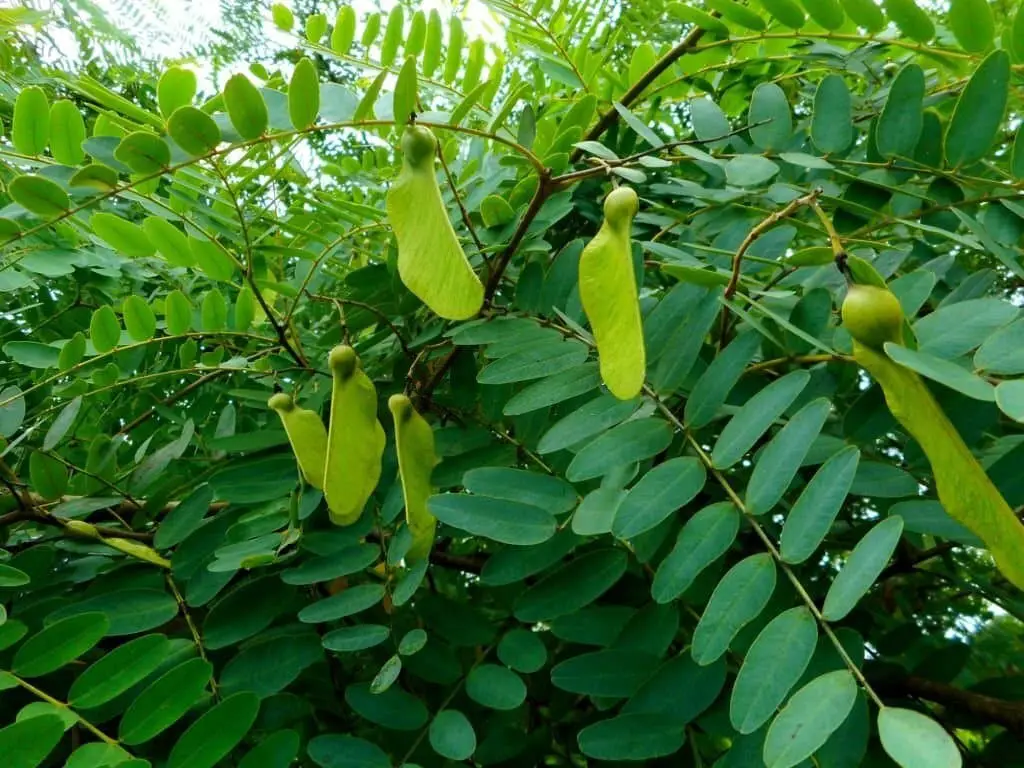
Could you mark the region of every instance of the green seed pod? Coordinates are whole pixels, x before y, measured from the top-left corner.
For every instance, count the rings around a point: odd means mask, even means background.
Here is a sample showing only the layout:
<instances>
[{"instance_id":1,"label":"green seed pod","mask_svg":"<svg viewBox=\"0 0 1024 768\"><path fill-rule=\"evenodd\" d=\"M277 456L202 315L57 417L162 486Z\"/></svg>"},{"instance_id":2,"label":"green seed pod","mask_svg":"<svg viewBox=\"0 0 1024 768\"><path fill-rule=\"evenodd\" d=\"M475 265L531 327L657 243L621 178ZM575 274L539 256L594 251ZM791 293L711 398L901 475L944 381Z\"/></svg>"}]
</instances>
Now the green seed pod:
<instances>
[{"instance_id":1,"label":"green seed pod","mask_svg":"<svg viewBox=\"0 0 1024 768\"><path fill-rule=\"evenodd\" d=\"M330 352L329 361L333 379L332 397L323 489L332 521L338 525L350 525L358 520L367 501L378 483L381 472L381 461L386 439L384 431L377 417L376 391L372 381L361 369L355 351L349 346L339 345Z\"/></svg>"},{"instance_id":2,"label":"green seed pod","mask_svg":"<svg viewBox=\"0 0 1024 768\"><path fill-rule=\"evenodd\" d=\"M598 233L584 248L579 263L579 283L580 299L594 334L598 351L601 376L611 393L619 399L628 400L639 394L644 381L646 365L642 323L631 251L631 222L638 209L638 196L632 188L620 187L610 193L604 203L604 221Z\"/></svg>"},{"instance_id":3,"label":"green seed pod","mask_svg":"<svg viewBox=\"0 0 1024 768\"><path fill-rule=\"evenodd\" d=\"M283 424L304 479L314 488L323 489L327 449L327 432L319 415L311 410L296 406L292 397L284 393L277 393L268 400L268 406L278 414Z\"/></svg>"},{"instance_id":4,"label":"green seed pod","mask_svg":"<svg viewBox=\"0 0 1024 768\"><path fill-rule=\"evenodd\" d=\"M387 193L386 204L388 217L398 242L398 272L405 286L439 316L453 320L465 320L478 313L483 303L484 289L463 251L450 220L440 192L434 166L437 140L428 128L414 125L406 127L402 139L403 161L401 172Z\"/></svg>"},{"instance_id":5,"label":"green seed pod","mask_svg":"<svg viewBox=\"0 0 1024 768\"><path fill-rule=\"evenodd\" d=\"M389 400L389 407L394 420L399 468L405 505L406 521L412 534L412 544L406 556L410 562L428 557L433 542L437 519L429 511L427 501L432 493L431 474L438 461L435 451L433 429L415 409L406 395L393 395Z\"/></svg>"},{"instance_id":6,"label":"green seed pod","mask_svg":"<svg viewBox=\"0 0 1024 768\"><path fill-rule=\"evenodd\" d=\"M898 343L901 338L903 315L898 300L885 288L853 284L842 308L844 322L853 339L854 359L880 383L889 410L921 447L930 463L939 500L947 513L977 535L990 550L1000 571L1019 588L1024 589L1024 529L1011 508L972 453L927 386L917 373L891 360L883 349L886 342Z\"/></svg>"}]
</instances>

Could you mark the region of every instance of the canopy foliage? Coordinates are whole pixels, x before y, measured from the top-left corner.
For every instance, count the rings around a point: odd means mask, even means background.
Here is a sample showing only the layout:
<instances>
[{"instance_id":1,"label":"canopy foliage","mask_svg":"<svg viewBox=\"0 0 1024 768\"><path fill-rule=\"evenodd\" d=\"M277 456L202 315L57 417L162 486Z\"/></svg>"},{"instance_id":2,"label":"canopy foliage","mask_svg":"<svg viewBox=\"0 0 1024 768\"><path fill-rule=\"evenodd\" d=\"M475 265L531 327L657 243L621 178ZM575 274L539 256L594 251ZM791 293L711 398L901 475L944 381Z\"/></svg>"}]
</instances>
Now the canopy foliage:
<instances>
[{"instance_id":1,"label":"canopy foliage","mask_svg":"<svg viewBox=\"0 0 1024 768\"><path fill-rule=\"evenodd\" d=\"M918 373L1011 507L1024 506L1024 322L1019 309L1024 263L1023 13L1014 1L706 0L686 3L489 0L451 18L406 2L383 10L225 2L224 28L188 47L180 61L153 61L144 41L86 0L65 0L46 13L0 10L0 761L4 766L339 767L634 764L732 768L1024 766L1023 602L968 525L944 512L926 455L889 411L878 384L856 365L838 312L847 284L839 265L888 284L909 321L893 359ZM350 344L374 389L385 437L380 478L355 524L336 526L267 398L282 390L328 421L332 387L328 353ZM440 140L435 169L447 217L484 290L483 310L470 321L444 321L404 287L387 196L401 169L400 134L411 113ZM604 197L625 185L640 197L626 245L638 286L646 371L640 395L621 401L606 390L579 288L580 256L601 227ZM428 558L411 557L389 397L404 394L427 421L438 458L426 507L440 522ZM401 224L413 236L430 211L410 208ZM419 446L403 456L403 473L431 454ZM70 39L79 56L71 66L53 56Z\"/></svg>"}]
</instances>

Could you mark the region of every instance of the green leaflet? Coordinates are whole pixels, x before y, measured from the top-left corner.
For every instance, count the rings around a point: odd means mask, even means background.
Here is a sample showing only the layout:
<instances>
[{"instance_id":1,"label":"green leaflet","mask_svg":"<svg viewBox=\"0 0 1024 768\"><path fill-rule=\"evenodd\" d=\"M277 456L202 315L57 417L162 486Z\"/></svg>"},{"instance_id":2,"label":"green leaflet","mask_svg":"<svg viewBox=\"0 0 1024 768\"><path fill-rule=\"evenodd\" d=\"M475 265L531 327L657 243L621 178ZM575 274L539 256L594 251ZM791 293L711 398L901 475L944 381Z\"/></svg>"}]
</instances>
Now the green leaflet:
<instances>
[{"instance_id":1,"label":"green leaflet","mask_svg":"<svg viewBox=\"0 0 1024 768\"><path fill-rule=\"evenodd\" d=\"M1017 586L1024 590L1024 530L1013 511L971 452L932 394L917 373L894 362L880 348L884 329L889 328L887 341L902 343L901 324L894 322L892 302L878 308L886 317L865 336L861 315L871 310L872 304L859 299L860 303L852 329L844 301L844 321L854 338L854 359L881 384L889 410L919 444L931 464L939 499L946 511L982 539L991 552L999 569Z\"/></svg>"},{"instance_id":2,"label":"green leaflet","mask_svg":"<svg viewBox=\"0 0 1024 768\"><path fill-rule=\"evenodd\" d=\"M579 285L580 299L594 334L597 345L602 379L613 395L622 400L629 400L639 394L643 385L646 365L643 332L631 252L630 227L638 208L638 197L633 189L621 186L610 193L604 203L605 218L597 235L584 247L579 264Z\"/></svg>"},{"instance_id":3,"label":"green leaflet","mask_svg":"<svg viewBox=\"0 0 1024 768\"><path fill-rule=\"evenodd\" d=\"M483 287L462 250L442 199L434 169L434 159L437 141L428 128L413 125L406 128L402 138L403 160L402 170L386 195L387 214L398 243L398 270L403 283L435 313L446 319L463 320L475 316L483 304L484 294Z\"/></svg>"},{"instance_id":4,"label":"green leaflet","mask_svg":"<svg viewBox=\"0 0 1024 768\"><path fill-rule=\"evenodd\" d=\"M332 398L323 488L332 521L340 526L349 525L358 520L366 502L378 483L381 471L381 459L386 440L383 429L377 418L377 399L374 384L360 367L356 352L350 347L341 345L330 351L329 362L333 378Z\"/></svg>"},{"instance_id":5,"label":"green leaflet","mask_svg":"<svg viewBox=\"0 0 1024 768\"><path fill-rule=\"evenodd\" d=\"M268 407L276 411L282 422L303 476L310 485L318 489L323 489L328 440L327 433L319 414L306 408L297 407L292 397L284 393L277 393L268 400Z\"/></svg>"},{"instance_id":6,"label":"green leaflet","mask_svg":"<svg viewBox=\"0 0 1024 768\"><path fill-rule=\"evenodd\" d=\"M431 473L439 460L435 452L433 430L423 417L414 409L408 397L404 395L393 395L389 400L389 405L394 421L398 460L406 513L406 521L412 533L413 542L406 556L410 560L419 560L428 556L433 541L437 518L428 510L427 501L432 494Z\"/></svg>"}]
</instances>

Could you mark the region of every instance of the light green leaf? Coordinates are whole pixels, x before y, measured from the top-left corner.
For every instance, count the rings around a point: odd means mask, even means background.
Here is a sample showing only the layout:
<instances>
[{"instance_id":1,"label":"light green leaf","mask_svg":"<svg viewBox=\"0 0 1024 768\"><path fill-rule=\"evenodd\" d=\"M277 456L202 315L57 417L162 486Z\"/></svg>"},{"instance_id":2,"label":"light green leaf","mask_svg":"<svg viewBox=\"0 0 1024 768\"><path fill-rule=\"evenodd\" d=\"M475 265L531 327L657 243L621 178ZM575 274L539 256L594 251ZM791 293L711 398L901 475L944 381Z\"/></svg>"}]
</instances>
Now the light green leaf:
<instances>
[{"instance_id":1,"label":"light green leaf","mask_svg":"<svg viewBox=\"0 0 1024 768\"><path fill-rule=\"evenodd\" d=\"M1020 422L1024 422L1024 380L1018 380L1003 381L996 388L995 392L996 402L1001 411L1014 420Z\"/></svg>"},{"instance_id":2,"label":"light green leaf","mask_svg":"<svg viewBox=\"0 0 1024 768\"><path fill-rule=\"evenodd\" d=\"M809 683L796 692L770 726L764 743L763 757L766 768L791 768L803 762L825 743L830 735L840 727L847 717L855 702L857 694L857 684L848 670L841 670L822 675Z\"/></svg>"},{"instance_id":3,"label":"light green leaf","mask_svg":"<svg viewBox=\"0 0 1024 768\"><path fill-rule=\"evenodd\" d=\"M46 148L50 133L50 119L49 104L45 93L39 86L30 86L21 90L15 102L11 132L11 139L17 152L27 155L35 156L42 155Z\"/></svg>"},{"instance_id":4,"label":"light green leaf","mask_svg":"<svg viewBox=\"0 0 1024 768\"><path fill-rule=\"evenodd\" d=\"M583 448L572 461L566 471L566 477L573 483L602 476L616 469L653 457L667 448L672 438L672 430L666 422L656 418L647 418L628 421L609 430Z\"/></svg>"},{"instance_id":5,"label":"light green leaf","mask_svg":"<svg viewBox=\"0 0 1024 768\"><path fill-rule=\"evenodd\" d=\"M760 155L742 154L732 158L726 163L725 168L726 177L729 183L742 187L759 186L769 181L779 173L779 166L771 160Z\"/></svg>"},{"instance_id":6,"label":"light green leaf","mask_svg":"<svg viewBox=\"0 0 1024 768\"><path fill-rule=\"evenodd\" d=\"M787 516L780 538L781 557L788 563L802 563L812 555L829 531L852 484L858 468L860 453L856 446L848 446L828 459L803 490Z\"/></svg>"},{"instance_id":7,"label":"light green leaf","mask_svg":"<svg viewBox=\"0 0 1024 768\"><path fill-rule=\"evenodd\" d=\"M57 621L28 638L15 653L11 668L14 673L22 677L31 678L48 674L73 661L95 646L106 633L109 626L108 618L102 614L88 613Z\"/></svg>"},{"instance_id":8,"label":"light green leaf","mask_svg":"<svg viewBox=\"0 0 1024 768\"><path fill-rule=\"evenodd\" d=\"M221 141L221 134L220 129L216 122L205 112L198 108L187 105L178 108L169 118L167 125L170 136L184 151L194 156L202 156L212 153Z\"/></svg>"},{"instance_id":9,"label":"light green leaf","mask_svg":"<svg viewBox=\"0 0 1024 768\"><path fill-rule=\"evenodd\" d=\"M817 622L806 607L796 607L783 612L773 619L759 634L747 652L733 687L730 702L730 722L740 734L749 734L759 729L774 713L804 673L817 645Z\"/></svg>"},{"instance_id":10,"label":"light green leaf","mask_svg":"<svg viewBox=\"0 0 1024 768\"><path fill-rule=\"evenodd\" d=\"M66 192L56 183L42 176L32 175L21 175L12 180L8 187L11 198L29 212L46 217L56 217L65 214L72 205Z\"/></svg>"},{"instance_id":11,"label":"light green leaf","mask_svg":"<svg viewBox=\"0 0 1024 768\"><path fill-rule=\"evenodd\" d=\"M398 74L393 95L393 114L397 126L401 126L408 122L416 111L417 97L417 73L415 56L408 56L402 66ZM401 5L395 8L400 9Z\"/></svg>"},{"instance_id":12,"label":"light green leaf","mask_svg":"<svg viewBox=\"0 0 1024 768\"><path fill-rule=\"evenodd\" d=\"M303 57L295 66L289 83L288 94L288 107L291 123L297 130L304 130L315 124L319 111L320 88L316 65L307 57Z\"/></svg>"},{"instance_id":13,"label":"light green leaf","mask_svg":"<svg viewBox=\"0 0 1024 768\"><path fill-rule=\"evenodd\" d=\"M928 43L935 35L935 29L930 17L923 9L918 6L916 0L883 0L884 9L890 20L895 23L906 36L920 43Z\"/></svg>"},{"instance_id":14,"label":"light green leaf","mask_svg":"<svg viewBox=\"0 0 1024 768\"><path fill-rule=\"evenodd\" d=\"M804 12L794 0L759 0L759 3L776 19L784 25L794 29L799 29L804 25L805 21Z\"/></svg>"},{"instance_id":15,"label":"light green leaf","mask_svg":"<svg viewBox=\"0 0 1024 768\"><path fill-rule=\"evenodd\" d=\"M555 518L548 511L529 504L477 495L457 494L433 495L428 502L429 509L440 522L471 534L507 544L529 545L543 543L554 535L556 528Z\"/></svg>"},{"instance_id":16,"label":"light green leaf","mask_svg":"<svg viewBox=\"0 0 1024 768\"><path fill-rule=\"evenodd\" d=\"M670 602L687 590L702 571L726 552L734 541L739 528L740 516L732 502L718 502L697 512L686 524L680 532L675 545L659 566L652 585L652 596L656 602L662 604Z\"/></svg>"},{"instance_id":17,"label":"light green leaf","mask_svg":"<svg viewBox=\"0 0 1024 768\"><path fill-rule=\"evenodd\" d=\"M881 742L888 755L903 768L960 768L962 761L959 750L947 731L932 719L916 711L886 706L881 709L878 715L878 731Z\"/></svg>"},{"instance_id":18,"label":"light green leaf","mask_svg":"<svg viewBox=\"0 0 1024 768\"><path fill-rule=\"evenodd\" d=\"M923 99L925 91L925 75L921 67L914 63L908 63L897 74L890 87L888 96L878 119L876 129L876 141L879 152L885 157L908 157L912 156L922 132L924 122L923 113Z\"/></svg>"},{"instance_id":19,"label":"light green leaf","mask_svg":"<svg viewBox=\"0 0 1024 768\"><path fill-rule=\"evenodd\" d=\"M559 477L526 470L500 467L478 467L467 472L463 477L463 486L471 493L496 499L504 499L538 507L556 516L570 511L576 504L577 496L575 489L568 483Z\"/></svg>"},{"instance_id":20,"label":"light green leaf","mask_svg":"<svg viewBox=\"0 0 1024 768\"><path fill-rule=\"evenodd\" d=\"M114 214L105 212L97 212L91 216L89 223L95 234L103 240L115 250L130 258L143 258L152 256L155 252L155 248L143 231L141 227Z\"/></svg>"},{"instance_id":21,"label":"light green leaf","mask_svg":"<svg viewBox=\"0 0 1024 768\"><path fill-rule=\"evenodd\" d=\"M608 394L602 394L556 422L543 434L538 444L538 451L543 455L574 446L621 423L635 412L639 405L639 401L621 401Z\"/></svg>"},{"instance_id":22,"label":"light green leaf","mask_svg":"<svg viewBox=\"0 0 1024 768\"><path fill-rule=\"evenodd\" d=\"M807 404L791 418L787 424L771 440L758 457L746 491L745 503L748 513L755 515L764 514L771 510L781 499L803 463L808 451L824 425L831 410L831 404L827 399L819 398Z\"/></svg>"},{"instance_id":23,"label":"light green leaf","mask_svg":"<svg viewBox=\"0 0 1024 768\"><path fill-rule=\"evenodd\" d=\"M200 658L193 658L174 667L148 686L135 698L122 717L119 728L119 739L130 747L150 740L179 720L202 695L210 681L213 669L210 663Z\"/></svg>"},{"instance_id":24,"label":"light green leaf","mask_svg":"<svg viewBox=\"0 0 1024 768\"><path fill-rule=\"evenodd\" d=\"M4 757L5 768L37 768L62 739L65 731L64 723L60 717L55 714L46 714L16 722L0 729L0 752Z\"/></svg>"},{"instance_id":25,"label":"light green leaf","mask_svg":"<svg viewBox=\"0 0 1024 768\"><path fill-rule=\"evenodd\" d=\"M512 669L525 674L536 672L543 668L547 661L547 649L538 634L524 629L513 629L503 636L497 648L497 655L500 661Z\"/></svg>"},{"instance_id":26,"label":"light green leaf","mask_svg":"<svg viewBox=\"0 0 1024 768\"><path fill-rule=\"evenodd\" d=\"M75 708L90 709L112 700L154 672L166 658L169 648L166 636L159 634L141 636L119 646L96 661L76 678L68 694L68 700Z\"/></svg>"},{"instance_id":27,"label":"light green leaf","mask_svg":"<svg viewBox=\"0 0 1024 768\"><path fill-rule=\"evenodd\" d=\"M943 385L954 389L970 398L990 402L995 401L995 390L989 383L957 364L932 355L888 342L885 345L885 352L895 362Z\"/></svg>"},{"instance_id":28,"label":"light green leaf","mask_svg":"<svg viewBox=\"0 0 1024 768\"><path fill-rule=\"evenodd\" d=\"M1003 50L996 50L986 57L974 72L959 96L945 136L944 151L947 164L954 167L972 164L984 158L990 150L1003 123L1009 92L1011 65L1009 54Z\"/></svg>"},{"instance_id":29,"label":"light green leaf","mask_svg":"<svg viewBox=\"0 0 1024 768\"><path fill-rule=\"evenodd\" d=\"M702 666L712 663L723 655L738 632L761 613L774 591L777 577L774 562L769 554L764 553L750 556L739 562L728 571L716 587L694 632L691 652L694 660Z\"/></svg>"},{"instance_id":30,"label":"light green leaf","mask_svg":"<svg viewBox=\"0 0 1024 768\"><path fill-rule=\"evenodd\" d=\"M244 692L229 696L199 717L181 736L171 750L167 764L168 768L212 768L230 753L233 748L242 741L255 721L260 705L260 700L255 694Z\"/></svg>"},{"instance_id":31,"label":"light green leaf","mask_svg":"<svg viewBox=\"0 0 1024 768\"><path fill-rule=\"evenodd\" d=\"M747 401L723 429L712 451L712 462L717 469L726 469L736 464L768 429L792 404L806 386L811 376L806 370L796 370L766 386Z\"/></svg>"},{"instance_id":32,"label":"light green leaf","mask_svg":"<svg viewBox=\"0 0 1024 768\"><path fill-rule=\"evenodd\" d=\"M785 93L776 83L765 82L760 84L754 89L748 114L749 133L754 144L765 151L780 151L788 145L793 131L792 111Z\"/></svg>"},{"instance_id":33,"label":"light green leaf","mask_svg":"<svg viewBox=\"0 0 1024 768\"><path fill-rule=\"evenodd\" d=\"M197 78L194 72L180 67L170 67L160 77L157 88L157 99L160 112L164 118L169 118L175 110L182 106L191 104L197 90Z\"/></svg>"},{"instance_id":34,"label":"light green leaf","mask_svg":"<svg viewBox=\"0 0 1024 768\"><path fill-rule=\"evenodd\" d=\"M703 463L695 457L677 457L661 463L645 474L629 492L618 507L612 528L613 533L620 539L632 539L656 527L665 519L691 501L703 488L706 478L706 473Z\"/></svg>"},{"instance_id":35,"label":"light green leaf","mask_svg":"<svg viewBox=\"0 0 1024 768\"><path fill-rule=\"evenodd\" d=\"M243 139L249 140L256 139L267 131L269 118L267 107L262 94L244 74L239 73L232 76L224 86L224 102L232 125ZM343 10L353 12L347 5Z\"/></svg>"},{"instance_id":36,"label":"light green leaf","mask_svg":"<svg viewBox=\"0 0 1024 768\"><path fill-rule=\"evenodd\" d=\"M525 700L527 689L521 678L512 671L505 667L493 664L483 664L474 668L467 677L465 685L467 695L482 706L499 711L515 709Z\"/></svg>"},{"instance_id":37,"label":"light green leaf","mask_svg":"<svg viewBox=\"0 0 1024 768\"><path fill-rule=\"evenodd\" d=\"M464 761L469 759L476 750L477 744L476 735L469 721L462 712L452 709L446 709L436 715L429 728L429 742L434 751L442 757L457 761Z\"/></svg>"},{"instance_id":38,"label":"light green leaf","mask_svg":"<svg viewBox=\"0 0 1024 768\"><path fill-rule=\"evenodd\" d=\"M42 446L44 451L50 451L58 445L72 427L83 403L82 395L78 395L65 406L54 420L44 437Z\"/></svg>"},{"instance_id":39,"label":"light green leaf","mask_svg":"<svg viewBox=\"0 0 1024 768\"><path fill-rule=\"evenodd\" d=\"M821 614L829 621L838 621L845 617L875 582L892 555L903 531L903 520L897 516L891 516L873 527L858 543L830 587Z\"/></svg>"},{"instance_id":40,"label":"light green leaf","mask_svg":"<svg viewBox=\"0 0 1024 768\"><path fill-rule=\"evenodd\" d=\"M85 154L81 144L86 138L86 127L81 113L73 100L63 99L54 103L50 109L49 118L51 135L50 146L54 159L61 164L72 166L80 165L84 160Z\"/></svg>"},{"instance_id":41,"label":"light green leaf","mask_svg":"<svg viewBox=\"0 0 1024 768\"><path fill-rule=\"evenodd\" d=\"M849 89L844 78L837 74L829 74L819 82L814 98L811 127L811 137L816 149L825 154L841 153L849 147L855 136L852 108L852 100Z\"/></svg>"}]
</instances>

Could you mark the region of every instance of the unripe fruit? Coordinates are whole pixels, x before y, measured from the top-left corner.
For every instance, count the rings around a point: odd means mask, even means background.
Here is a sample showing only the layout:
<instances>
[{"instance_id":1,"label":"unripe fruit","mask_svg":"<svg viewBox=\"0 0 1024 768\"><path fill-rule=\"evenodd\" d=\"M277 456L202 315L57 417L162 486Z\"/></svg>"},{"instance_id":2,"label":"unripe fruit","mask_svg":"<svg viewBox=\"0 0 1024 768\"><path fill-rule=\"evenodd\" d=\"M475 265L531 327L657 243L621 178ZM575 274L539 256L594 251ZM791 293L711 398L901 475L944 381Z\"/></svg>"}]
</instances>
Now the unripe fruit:
<instances>
[{"instance_id":1,"label":"unripe fruit","mask_svg":"<svg viewBox=\"0 0 1024 768\"><path fill-rule=\"evenodd\" d=\"M851 284L841 308L843 323L850 334L857 342L874 349L881 349L885 342L901 343L904 317L901 305L896 297L889 290L871 285Z\"/></svg>"}]
</instances>

